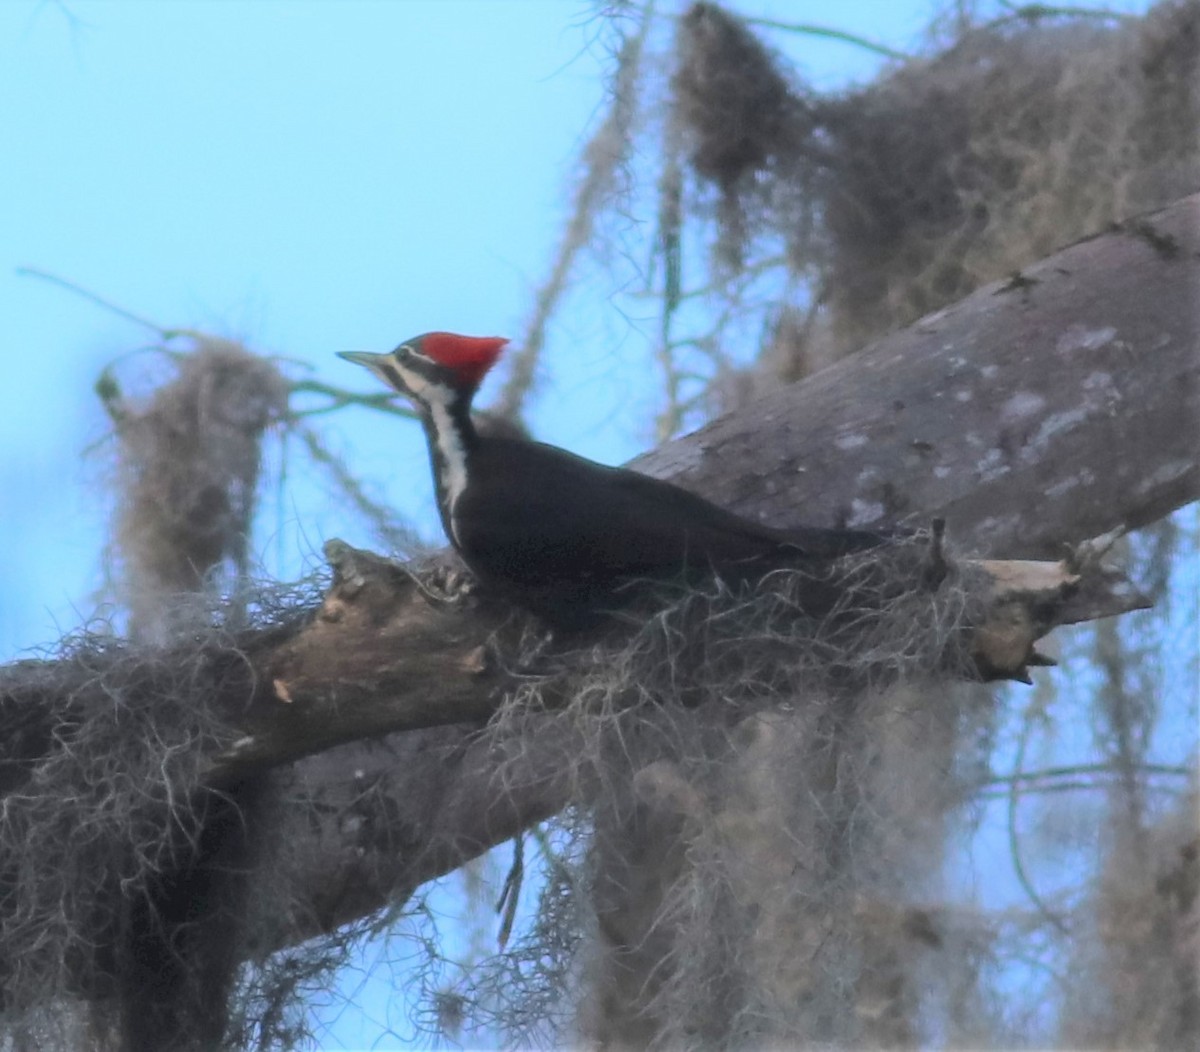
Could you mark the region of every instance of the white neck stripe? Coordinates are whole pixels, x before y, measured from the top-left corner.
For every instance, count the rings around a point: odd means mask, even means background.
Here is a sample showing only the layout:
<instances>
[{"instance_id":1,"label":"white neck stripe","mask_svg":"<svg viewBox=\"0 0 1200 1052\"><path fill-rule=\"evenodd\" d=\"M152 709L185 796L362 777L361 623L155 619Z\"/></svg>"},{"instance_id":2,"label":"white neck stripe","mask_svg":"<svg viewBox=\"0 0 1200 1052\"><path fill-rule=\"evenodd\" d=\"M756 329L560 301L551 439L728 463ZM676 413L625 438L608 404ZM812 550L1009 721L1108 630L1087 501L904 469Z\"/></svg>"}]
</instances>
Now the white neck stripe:
<instances>
[{"instance_id":1,"label":"white neck stripe","mask_svg":"<svg viewBox=\"0 0 1200 1052\"><path fill-rule=\"evenodd\" d=\"M467 486L467 451L459 425L451 413L450 406L454 400L461 397L459 393L433 380L422 370L405 365L401 360L391 363L402 387L427 415L429 421L430 441L438 500L453 543L457 543L454 527L453 508Z\"/></svg>"},{"instance_id":2,"label":"white neck stripe","mask_svg":"<svg viewBox=\"0 0 1200 1052\"><path fill-rule=\"evenodd\" d=\"M465 448L457 428L445 403L431 400L428 404L433 426L432 431L436 445L435 456L440 457L442 469L439 473L439 488L443 490L437 495L443 503L447 521L454 534L454 506L467 485L467 457ZM457 535L450 538L457 543Z\"/></svg>"}]
</instances>

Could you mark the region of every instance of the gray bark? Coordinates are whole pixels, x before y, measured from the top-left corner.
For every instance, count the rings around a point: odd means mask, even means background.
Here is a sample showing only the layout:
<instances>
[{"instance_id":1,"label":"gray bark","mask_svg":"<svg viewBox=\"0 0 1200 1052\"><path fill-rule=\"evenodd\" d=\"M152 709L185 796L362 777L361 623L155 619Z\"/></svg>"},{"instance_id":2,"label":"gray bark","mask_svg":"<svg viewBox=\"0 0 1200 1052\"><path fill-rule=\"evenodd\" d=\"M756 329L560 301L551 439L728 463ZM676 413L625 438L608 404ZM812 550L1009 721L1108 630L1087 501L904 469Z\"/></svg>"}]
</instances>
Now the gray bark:
<instances>
[{"instance_id":1,"label":"gray bark","mask_svg":"<svg viewBox=\"0 0 1200 1052\"><path fill-rule=\"evenodd\" d=\"M793 386L771 393L752 406L639 458L633 466L694 488L739 513L778 524L871 526L905 516L946 517L951 540L994 559L1055 557L1063 542L1097 535L1119 525L1138 528L1197 498L1197 424L1200 419L1200 194L1102 235L1078 243L896 333Z\"/></svg>"}]
</instances>

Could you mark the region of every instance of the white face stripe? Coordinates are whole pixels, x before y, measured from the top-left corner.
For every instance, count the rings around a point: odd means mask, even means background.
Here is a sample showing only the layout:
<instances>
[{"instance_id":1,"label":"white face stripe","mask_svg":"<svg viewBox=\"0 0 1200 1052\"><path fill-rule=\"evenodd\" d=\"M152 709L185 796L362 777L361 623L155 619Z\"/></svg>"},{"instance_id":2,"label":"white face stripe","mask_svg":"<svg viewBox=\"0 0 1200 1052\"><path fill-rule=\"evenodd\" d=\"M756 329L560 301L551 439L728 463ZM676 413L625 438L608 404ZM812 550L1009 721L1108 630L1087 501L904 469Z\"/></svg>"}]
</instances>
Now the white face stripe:
<instances>
[{"instance_id":1,"label":"white face stripe","mask_svg":"<svg viewBox=\"0 0 1200 1052\"><path fill-rule=\"evenodd\" d=\"M435 446L434 455L439 462L440 470L436 472L440 499L452 532L454 528L453 508L467 485L467 453L457 426L450 413L449 402L458 395L442 385L432 382L418 370L407 366L401 359L393 359L389 364L395 371L404 388L428 413L431 420Z\"/></svg>"},{"instance_id":2,"label":"white face stripe","mask_svg":"<svg viewBox=\"0 0 1200 1052\"><path fill-rule=\"evenodd\" d=\"M431 389L439 389L419 370L411 367L402 359L394 356L383 366L382 378L392 386L399 386L412 397L420 401L424 404L428 404L428 394ZM389 376L388 373L394 371L395 376Z\"/></svg>"},{"instance_id":3,"label":"white face stripe","mask_svg":"<svg viewBox=\"0 0 1200 1052\"><path fill-rule=\"evenodd\" d=\"M467 455L457 428L444 402L432 401L428 403L433 423L433 431L437 448L436 455L440 457L442 468L440 479L444 492L438 495L444 503L447 521L453 534L454 530L453 508L467 485ZM457 542L459 538L455 536L451 539Z\"/></svg>"}]
</instances>

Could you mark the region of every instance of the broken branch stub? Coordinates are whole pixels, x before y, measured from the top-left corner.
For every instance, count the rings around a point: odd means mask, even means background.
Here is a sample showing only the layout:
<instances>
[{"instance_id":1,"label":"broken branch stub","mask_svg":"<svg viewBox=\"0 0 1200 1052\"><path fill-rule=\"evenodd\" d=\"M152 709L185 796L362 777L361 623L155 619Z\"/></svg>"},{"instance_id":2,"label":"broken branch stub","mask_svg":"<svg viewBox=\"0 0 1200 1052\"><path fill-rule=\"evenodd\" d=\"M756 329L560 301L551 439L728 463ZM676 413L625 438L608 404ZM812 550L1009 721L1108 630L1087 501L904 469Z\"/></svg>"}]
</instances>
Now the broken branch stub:
<instances>
[{"instance_id":1,"label":"broken branch stub","mask_svg":"<svg viewBox=\"0 0 1200 1052\"><path fill-rule=\"evenodd\" d=\"M973 630L972 650L984 679L1011 679L1030 684L1029 667L1055 664L1053 660L1038 652L1035 643L1055 627L1114 616L1151 606L1150 600L1136 589L1121 571L1100 561L1125 531L1118 529L1068 548L1059 562L1016 560L979 560L972 563L991 580L987 618Z\"/></svg>"}]
</instances>

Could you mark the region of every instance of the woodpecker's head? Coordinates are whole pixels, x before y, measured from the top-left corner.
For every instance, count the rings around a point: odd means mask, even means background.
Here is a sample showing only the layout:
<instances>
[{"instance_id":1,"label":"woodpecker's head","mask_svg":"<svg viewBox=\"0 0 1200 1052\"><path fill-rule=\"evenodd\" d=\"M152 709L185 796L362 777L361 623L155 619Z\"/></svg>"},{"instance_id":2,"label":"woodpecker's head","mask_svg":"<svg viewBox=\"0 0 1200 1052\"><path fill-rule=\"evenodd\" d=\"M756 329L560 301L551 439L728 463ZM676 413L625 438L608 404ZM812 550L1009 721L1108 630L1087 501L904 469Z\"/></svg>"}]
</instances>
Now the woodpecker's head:
<instances>
[{"instance_id":1,"label":"woodpecker's head","mask_svg":"<svg viewBox=\"0 0 1200 1052\"><path fill-rule=\"evenodd\" d=\"M497 337L472 337L434 331L405 341L388 354L360 352L337 352L345 359L365 367L394 389L422 405L445 404L451 400L469 401L509 340Z\"/></svg>"}]
</instances>

